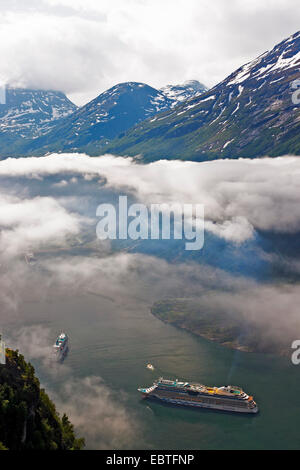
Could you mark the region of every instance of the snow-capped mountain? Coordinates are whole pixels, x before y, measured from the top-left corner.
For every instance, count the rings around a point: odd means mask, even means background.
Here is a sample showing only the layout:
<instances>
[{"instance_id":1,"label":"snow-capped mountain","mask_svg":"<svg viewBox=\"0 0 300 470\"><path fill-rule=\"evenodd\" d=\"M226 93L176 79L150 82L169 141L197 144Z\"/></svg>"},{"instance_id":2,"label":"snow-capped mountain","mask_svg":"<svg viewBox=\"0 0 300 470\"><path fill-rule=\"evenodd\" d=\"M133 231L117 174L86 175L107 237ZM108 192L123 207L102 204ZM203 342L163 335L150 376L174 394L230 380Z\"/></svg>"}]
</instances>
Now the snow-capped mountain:
<instances>
[{"instance_id":1,"label":"snow-capped mountain","mask_svg":"<svg viewBox=\"0 0 300 470\"><path fill-rule=\"evenodd\" d=\"M33 90L7 87L5 94L5 103L0 105L0 133L11 132L18 132L23 137L30 136L37 136L41 133L47 131L49 127L53 122L74 112L78 108L63 93L55 91Z\"/></svg>"},{"instance_id":2,"label":"snow-capped mountain","mask_svg":"<svg viewBox=\"0 0 300 470\"><path fill-rule=\"evenodd\" d=\"M2 155L25 154L41 154L53 151L85 151L95 153L108 144L111 140L120 135L135 125L159 113L169 110L185 99L198 95L203 91L203 85L196 81L189 81L182 85L168 86L162 90L158 90L143 83L129 82L119 84L102 93L84 106L78 108L66 99L65 95L54 92L41 92L26 90L11 90L8 95L7 105L3 107L0 117L0 132L12 134L17 137L17 144L12 145L12 140L8 141L8 149L2 144Z\"/></svg>"},{"instance_id":3,"label":"snow-capped mountain","mask_svg":"<svg viewBox=\"0 0 300 470\"><path fill-rule=\"evenodd\" d=\"M9 154L32 154L41 155L53 151L83 151L97 155L107 152L124 155L137 155L145 161L167 158L202 160L221 158L256 157L266 155L275 156L287 153L300 154L300 33L299 31L267 52L241 67L213 88L203 93L195 80L178 86L166 86L161 90L157 90L145 84L134 82L121 83L111 88L84 106L58 121L53 120L53 110L49 111L45 121L40 119L37 131L31 140L20 136L16 147L14 136L26 134L27 125L31 133L35 125L35 113L28 104L29 119L17 108L16 116L21 120L14 120L9 137L1 148L3 156L8 148ZM6 112L5 125L9 127L9 117ZM298 101L293 100L296 88ZM188 94L193 92L194 96L184 99ZM48 126L45 134L43 125ZM48 130L54 121L54 127Z\"/></svg>"},{"instance_id":4,"label":"snow-capped mountain","mask_svg":"<svg viewBox=\"0 0 300 470\"><path fill-rule=\"evenodd\" d=\"M198 96L208 90L208 88L197 80L187 80L183 84L173 85L167 85L159 89L161 92L170 99L174 101L172 107L173 107L182 102L193 97Z\"/></svg>"},{"instance_id":5,"label":"snow-capped mountain","mask_svg":"<svg viewBox=\"0 0 300 470\"><path fill-rule=\"evenodd\" d=\"M23 89L7 87L3 96L3 100L0 105L0 141L2 155L6 148L13 153L13 146L29 139L36 138L50 130L56 123L60 119L74 112L78 108L63 93L56 91Z\"/></svg>"},{"instance_id":6,"label":"snow-capped mountain","mask_svg":"<svg viewBox=\"0 0 300 470\"><path fill-rule=\"evenodd\" d=\"M270 52L264 53L254 60L241 67L219 84L209 91L184 102L180 105L135 127L122 138L116 139L105 151L129 155L142 155L145 161L158 159L163 155L169 158L184 158L198 160L229 157L253 157L265 155L280 155L291 152L300 155L300 105L293 100L295 90L300 84L300 31L275 46Z\"/></svg>"}]
</instances>

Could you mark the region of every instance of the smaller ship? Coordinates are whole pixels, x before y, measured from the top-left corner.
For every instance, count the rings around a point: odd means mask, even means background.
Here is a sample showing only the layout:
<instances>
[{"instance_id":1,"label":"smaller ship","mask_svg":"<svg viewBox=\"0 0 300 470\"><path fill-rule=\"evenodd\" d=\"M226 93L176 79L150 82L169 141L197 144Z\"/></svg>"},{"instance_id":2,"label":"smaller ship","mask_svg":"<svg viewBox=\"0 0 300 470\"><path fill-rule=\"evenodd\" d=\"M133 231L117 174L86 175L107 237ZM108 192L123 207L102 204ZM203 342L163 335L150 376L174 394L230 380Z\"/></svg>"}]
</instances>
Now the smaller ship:
<instances>
[{"instance_id":1,"label":"smaller ship","mask_svg":"<svg viewBox=\"0 0 300 470\"><path fill-rule=\"evenodd\" d=\"M33 252L26 252L24 255L25 260L27 264L27 265L31 265L32 266L36 264L37 260Z\"/></svg>"},{"instance_id":2,"label":"smaller ship","mask_svg":"<svg viewBox=\"0 0 300 470\"><path fill-rule=\"evenodd\" d=\"M146 368L152 371L154 371L154 366L152 364L148 363L146 367L148 367Z\"/></svg>"},{"instance_id":3,"label":"smaller ship","mask_svg":"<svg viewBox=\"0 0 300 470\"><path fill-rule=\"evenodd\" d=\"M149 387L142 387L138 389L144 398L148 398L157 400L175 405L181 405L204 408L208 408L217 410L244 413L258 413L258 407L252 396L250 396L239 387L230 385L218 387L210 387L197 383L191 383L183 381L165 379L161 377L157 380Z\"/></svg>"},{"instance_id":4,"label":"smaller ship","mask_svg":"<svg viewBox=\"0 0 300 470\"><path fill-rule=\"evenodd\" d=\"M62 362L64 359L68 351L69 347L69 340L68 335L63 332L61 332L59 336L58 336L54 345L53 346L53 355L57 362Z\"/></svg>"}]
</instances>

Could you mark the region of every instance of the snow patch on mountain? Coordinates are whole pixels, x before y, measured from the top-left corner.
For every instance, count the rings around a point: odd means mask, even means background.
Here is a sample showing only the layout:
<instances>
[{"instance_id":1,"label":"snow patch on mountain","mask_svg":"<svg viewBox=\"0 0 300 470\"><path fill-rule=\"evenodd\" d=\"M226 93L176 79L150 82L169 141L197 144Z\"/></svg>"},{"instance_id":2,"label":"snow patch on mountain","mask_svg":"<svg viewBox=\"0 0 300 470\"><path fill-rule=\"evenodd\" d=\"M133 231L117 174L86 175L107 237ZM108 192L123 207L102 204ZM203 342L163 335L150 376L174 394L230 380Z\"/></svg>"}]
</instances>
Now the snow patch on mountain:
<instances>
[{"instance_id":1,"label":"snow patch on mountain","mask_svg":"<svg viewBox=\"0 0 300 470\"><path fill-rule=\"evenodd\" d=\"M176 106L176 105L193 97L198 96L208 90L208 88L197 80L187 80L183 84L171 85L170 84L163 87L160 90L164 95L173 101L172 107Z\"/></svg>"},{"instance_id":2,"label":"snow patch on mountain","mask_svg":"<svg viewBox=\"0 0 300 470\"><path fill-rule=\"evenodd\" d=\"M77 108L63 93L54 91L38 90L32 90L7 87L5 93L6 98L5 103L0 105L0 131L3 133L12 133L19 137L23 137L34 138L47 132L52 128L54 123L58 120L74 112Z\"/></svg>"}]
</instances>

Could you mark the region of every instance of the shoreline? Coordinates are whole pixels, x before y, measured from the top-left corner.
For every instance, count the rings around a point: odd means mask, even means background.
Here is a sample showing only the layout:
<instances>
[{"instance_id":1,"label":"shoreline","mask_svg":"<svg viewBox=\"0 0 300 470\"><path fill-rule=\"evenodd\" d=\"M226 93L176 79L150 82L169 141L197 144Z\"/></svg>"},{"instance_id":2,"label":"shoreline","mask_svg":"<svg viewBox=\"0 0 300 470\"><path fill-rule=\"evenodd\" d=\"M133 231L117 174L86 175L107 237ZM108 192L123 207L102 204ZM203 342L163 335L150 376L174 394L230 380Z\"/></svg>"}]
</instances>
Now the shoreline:
<instances>
[{"instance_id":1,"label":"shoreline","mask_svg":"<svg viewBox=\"0 0 300 470\"><path fill-rule=\"evenodd\" d=\"M226 340L226 331L224 328L224 334L222 340L222 334L219 333L219 337L212 335L210 331L206 331L204 327L200 332L200 328L191 324L187 325L188 314L179 319L173 318L163 318L162 313L157 311L158 307L164 302L156 302L150 307L150 311L153 316L163 322L163 323L171 325L181 330L183 330L193 335L218 344L228 349L249 353L261 354L280 357L288 357L288 352L286 349L278 347L276 351L276 345L268 347L266 346L261 348L252 347L246 344L239 344L238 339ZM175 304L177 299L173 299ZM210 329L214 327L211 324Z\"/></svg>"}]
</instances>

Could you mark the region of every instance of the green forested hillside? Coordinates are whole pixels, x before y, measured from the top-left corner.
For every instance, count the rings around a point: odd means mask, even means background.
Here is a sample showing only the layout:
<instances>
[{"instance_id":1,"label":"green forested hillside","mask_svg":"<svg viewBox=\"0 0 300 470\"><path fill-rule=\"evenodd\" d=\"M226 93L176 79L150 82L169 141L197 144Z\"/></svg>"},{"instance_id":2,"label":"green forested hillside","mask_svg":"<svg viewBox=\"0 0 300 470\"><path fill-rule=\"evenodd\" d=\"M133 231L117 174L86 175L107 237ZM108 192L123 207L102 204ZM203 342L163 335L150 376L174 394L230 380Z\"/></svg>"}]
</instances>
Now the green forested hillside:
<instances>
[{"instance_id":1,"label":"green forested hillside","mask_svg":"<svg viewBox=\"0 0 300 470\"><path fill-rule=\"evenodd\" d=\"M0 365L0 450L40 450L79 450L84 447L84 439L76 438L73 427L66 415L61 418L56 410L54 403L50 400L44 389L40 387L40 383L31 364L26 362L23 356L17 351L6 349L6 365Z\"/></svg>"}]
</instances>

